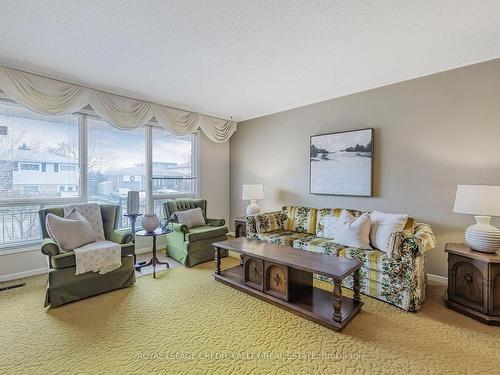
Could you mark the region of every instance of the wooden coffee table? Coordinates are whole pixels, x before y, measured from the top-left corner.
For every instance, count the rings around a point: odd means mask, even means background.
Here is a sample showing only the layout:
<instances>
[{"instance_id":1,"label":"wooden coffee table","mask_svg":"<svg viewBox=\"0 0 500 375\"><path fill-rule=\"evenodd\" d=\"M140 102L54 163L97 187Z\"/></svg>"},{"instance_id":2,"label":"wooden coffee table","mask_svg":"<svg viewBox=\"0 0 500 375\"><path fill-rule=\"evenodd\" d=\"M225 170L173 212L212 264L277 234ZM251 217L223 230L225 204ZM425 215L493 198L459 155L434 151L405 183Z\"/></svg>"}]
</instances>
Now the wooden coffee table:
<instances>
[{"instance_id":1,"label":"wooden coffee table","mask_svg":"<svg viewBox=\"0 0 500 375\"><path fill-rule=\"evenodd\" d=\"M235 239L214 243L215 251L215 280L226 284L246 293L276 305L296 314L332 329L339 331L345 327L360 310L363 304L360 299L360 261L295 249L291 247L240 237ZM243 264L221 271L220 249L226 249L243 254ZM334 281L333 293L313 286L313 273L331 277ZM353 298L342 296L341 282L352 273L354 279Z\"/></svg>"}]
</instances>

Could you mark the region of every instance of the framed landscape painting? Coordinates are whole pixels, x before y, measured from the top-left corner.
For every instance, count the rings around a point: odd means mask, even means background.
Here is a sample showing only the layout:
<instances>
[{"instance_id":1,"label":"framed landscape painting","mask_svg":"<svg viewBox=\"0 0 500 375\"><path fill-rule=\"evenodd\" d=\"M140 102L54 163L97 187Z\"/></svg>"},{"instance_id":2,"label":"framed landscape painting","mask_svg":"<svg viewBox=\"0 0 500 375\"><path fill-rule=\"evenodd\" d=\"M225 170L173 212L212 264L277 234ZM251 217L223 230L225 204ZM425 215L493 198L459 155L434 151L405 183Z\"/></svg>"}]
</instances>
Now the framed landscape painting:
<instances>
[{"instance_id":1,"label":"framed landscape painting","mask_svg":"<svg viewBox=\"0 0 500 375\"><path fill-rule=\"evenodd\" d=\"M358 130L310 136L310 194L318 194L361 196L372 196L373 143L373 128Z\"/></svg>"}]
</instances>

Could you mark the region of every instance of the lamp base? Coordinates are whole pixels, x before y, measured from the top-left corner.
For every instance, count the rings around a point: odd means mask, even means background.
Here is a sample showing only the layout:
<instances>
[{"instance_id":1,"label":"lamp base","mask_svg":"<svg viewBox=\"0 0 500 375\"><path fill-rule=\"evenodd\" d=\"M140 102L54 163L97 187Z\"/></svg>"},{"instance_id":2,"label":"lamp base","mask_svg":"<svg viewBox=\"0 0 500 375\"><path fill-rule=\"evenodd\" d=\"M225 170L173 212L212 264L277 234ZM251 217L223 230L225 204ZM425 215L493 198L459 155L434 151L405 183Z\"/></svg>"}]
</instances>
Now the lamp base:
<instances>
[{"instance_id":1,"label":"lamp base","mask_svg":"<svg viewBox=\"0 0 500 375\"><path fill-rule=\"evenodd\" d=\"M467 246L471 247L472 250L488 253L496 253L500 248L500 230L490 224L491 216L475 216L476 224L473 225L467 228L465 232L465 242Z\"/></svg>"},{"instance_id":2,"label":"lamp base","mask_svg":"<svg viewBox=\"0 0 500 375\"><path fill-rule=\"evenodd\" d=\"M250 200L251 203L246 207L246 212L247 216L254 215L260 213L261 211L260 207L256 204L256 200Z\"/></svg>"}]
</instances>

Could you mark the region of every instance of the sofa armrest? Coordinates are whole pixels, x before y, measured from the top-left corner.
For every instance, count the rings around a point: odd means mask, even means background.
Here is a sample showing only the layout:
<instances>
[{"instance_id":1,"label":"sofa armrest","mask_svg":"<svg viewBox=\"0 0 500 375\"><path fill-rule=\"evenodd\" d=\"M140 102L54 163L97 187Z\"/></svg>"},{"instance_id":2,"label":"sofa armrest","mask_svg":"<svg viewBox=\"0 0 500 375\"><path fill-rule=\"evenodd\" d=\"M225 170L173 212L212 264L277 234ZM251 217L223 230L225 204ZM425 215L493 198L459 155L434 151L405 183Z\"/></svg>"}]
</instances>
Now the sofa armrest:
<instances>
[{"instance_id":1,"label":"sofa armrest","mask_svg":"<svg viewBox=\"0 0 500 375\"><path fill-rule=\"evenodd\" d=\"M51 256L55 256L59 254L59 248L56 242L50 238L44 238L42 241L41 247L41 251L44 255Z\"/></svg>"},{"instance_id":2,"label":"sofa armrest","mask_svg":"<svg viewBox=\"0 0 500 375\"><path fill-rule=\"evenodd\" d=\"M108 236L108 240L114 242L118 244L125 244L133 241L133 234L129 231L113 229L109 234Z\"/></svg>"},{"instance_id":3,"label":"sofa armrest","mask_svg":"<svg viewBox=\"0 0 500 375\"><path fill-rule=\"evenodd\" d=\"M274 211L266 213L261 213L254 215L250 215L245 218L246 223L247 237L252 238L257 233L264 233L280 229L283 229L283 226L286 219L286 215L281 211ZM276 215L277 215L281 218L276 221ZM259 225L259 228L256 226ZM259 223L257 223L257 219Z\"/></svg>"},{"instance_id":4,"label":"sofa armrest","mask_svg":"<svg viewBox=\"0 0 500 375\"><path fill-rule=\"evenodd\" d=\"M207 218L205 221L208 226L217 227L224 226L225 224L225 219L213 219Z\"/></svg>"},{"instance_id":5,"label":"sofa armrest","mask_svg":"<svg viewBox=\"0 0 500 375\"><path fill-rule=\"evenodd\" d=\"M186 225L177 223L171 223L171 226L174 231L184 233L182 234L187 234L189 231L188 227Z\"/></svg>"},{"instance_id":6,"label":"sofa armrest","mask_svg":"<svg viewBox=\"0 0 500 375\"><path fill-rule=\"evenodd\" d=\"M395 259L402 257L409 256L413 258L424 255L429 250L436 246L436 241L434 235L430 226L423 223L417 223L414 229L410 230L403 230L392 234L389 242L388 251L389 257Z\"/></svg>"}]
</instances>

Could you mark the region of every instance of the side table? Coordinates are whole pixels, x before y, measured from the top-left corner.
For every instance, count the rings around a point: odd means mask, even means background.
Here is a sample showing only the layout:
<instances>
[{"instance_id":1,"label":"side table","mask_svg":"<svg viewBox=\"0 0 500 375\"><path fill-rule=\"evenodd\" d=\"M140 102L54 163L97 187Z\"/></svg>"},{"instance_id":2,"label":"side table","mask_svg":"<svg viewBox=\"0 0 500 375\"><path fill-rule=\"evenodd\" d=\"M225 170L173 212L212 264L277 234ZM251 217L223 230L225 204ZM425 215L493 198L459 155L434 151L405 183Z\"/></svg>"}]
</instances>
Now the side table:
<instances>
[{"instance_id":1,"label":"side table","mask_svg":"<svg viewBox=\"0 0 500 375\"><path fill-rule=\"evenodd\" d=\"M500 255L495 253L491 254L487 253L477 252L462 244L454 243L447 243L445 250L448 254L448 284L447 295L445 299L445 304L449 308L469 316L483 323L491 325L500 325Z\"/></svg>"},{"instance_id":2,"label":"side table","mask_svg":"<svg viewBox=\"0 0 500 375\"><path fill-rule=\"evenodd\" d=\"M151 232L143 230L137 232L136 235L143 237L152 237L153 243L152 251L153 253L151 260L146 264L135 267L140 271L144 267L153 265L153 278L156 278L156 265L166 265L166 268L170 268L168 262L163 262L158 259L157 256L156 240L157 236L170 233L172 230L164 230L161 228L157 228L155 231Z\"/></svg>"}]
</instances>

